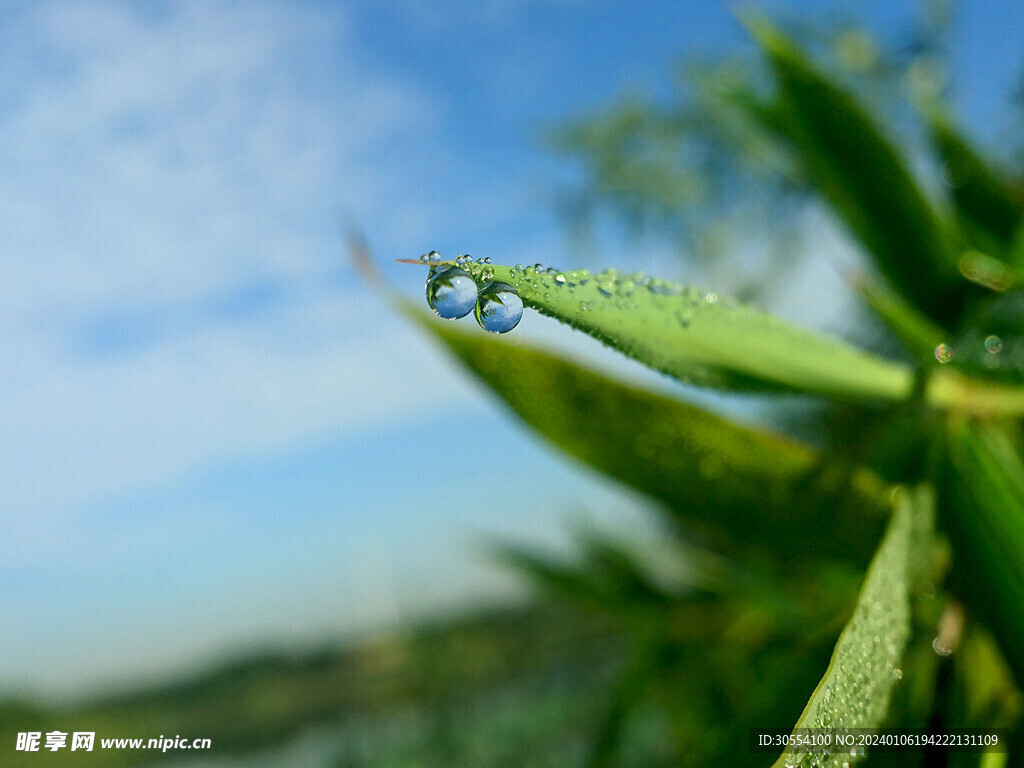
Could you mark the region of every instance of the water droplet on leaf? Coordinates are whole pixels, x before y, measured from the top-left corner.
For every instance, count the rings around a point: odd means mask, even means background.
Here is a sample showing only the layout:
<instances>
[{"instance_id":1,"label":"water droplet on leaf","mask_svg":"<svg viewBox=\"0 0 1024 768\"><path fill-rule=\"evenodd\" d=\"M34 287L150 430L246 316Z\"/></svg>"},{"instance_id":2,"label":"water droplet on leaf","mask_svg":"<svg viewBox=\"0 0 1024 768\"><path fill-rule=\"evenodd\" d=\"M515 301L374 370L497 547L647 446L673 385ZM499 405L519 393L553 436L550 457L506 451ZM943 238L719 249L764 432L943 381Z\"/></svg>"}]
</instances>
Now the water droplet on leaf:
<instances>
[{"instance_id":1,"label":"water droplet on leaf","mask_svg":"<svg viewBox=\"0 0 1024 768\"><path fill-rule=\"evenodd\" d=\"M477 300L477 286L471 275L457 267L449 267L436 272L426 282L426 296L428 305L439 316L445 319L457 319L465 316L472 310Z\"/></svg>"},{"instance_id":2,"label":"water droplet on leaf","mask_svg":"<svg viewBox=\"0 0 1024 768\"><path fill-rule=\"evenodd\" d=\"M478 323L484 330L494 333L505 333L512 330L519 322L523 313L523 302L513 286L502 282L492 281L484 285L480 290L476 300L475 315Z\"/></svg>"},{"instance_id":3,"label":"water droplet on leaf","mask_svg":"<svg viewBox=\"0 0 1024 768\"><path fill-rule=\"evenodd\" d=\"M949 345L942 343L935 348L935 357L938 362L944 364L950 362L953 356L953 350Z\"/></svg>"}]
</instances>

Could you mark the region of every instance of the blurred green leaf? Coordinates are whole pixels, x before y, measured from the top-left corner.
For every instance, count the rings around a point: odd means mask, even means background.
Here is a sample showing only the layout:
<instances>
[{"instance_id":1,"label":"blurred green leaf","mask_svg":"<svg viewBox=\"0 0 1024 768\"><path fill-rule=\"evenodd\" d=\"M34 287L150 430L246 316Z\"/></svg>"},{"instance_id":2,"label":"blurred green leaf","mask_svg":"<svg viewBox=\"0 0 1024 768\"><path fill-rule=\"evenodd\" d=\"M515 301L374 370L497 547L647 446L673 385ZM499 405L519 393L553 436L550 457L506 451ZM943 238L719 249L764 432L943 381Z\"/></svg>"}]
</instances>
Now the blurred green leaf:
<instances>
[{"instance_id":1,"label":"blurred green leaf","mask_svg":"<svg viewBox=\"0 0 1024 768\"><path fill-rule=\"evenodd\" d=\"M890 696L897 679L902 678L903 654L911 634L912 600L925 568L922 558L930 555L934 512L934 499L932 490L923 486L912 490L900 489L894 497L894 513L884 538L868 570L852 617L840 636L828 668L794 728L879 728L886 718ZM836 757L852 763L856 758L848 750L833 754L825 751L783 753L775 766L823 766Z\"/></svg>"},{"instance_id":2,"label":"blurred green leaf","mask_svg":"<svg viewBox=\"0 0 1024 768\"><path fill-rule=\"evenodd\" d=\"M1012 674L990 633L974 621L969 624L952 656L956 687L954 702L957 706L956 721L950 726L964 728L1012 728L1021 722L1024 711L1024 696L1014 684Z\"/></svg>"},{"instance_id":3,"label":"blurred green leaf","mask_svg":"<svg viewBox=\"0 0 1024 768\"><path fill-rule=\"evenodd\" d=\"M845 398L909 399L913 391L913 373L906 367L874 356L835 339L792 326L761 311L709 292L638 275L631 277L611 269L594 275L584 269L559 273L469 262L462 266L481 284L491 279L513 284L525 305L589 334L630 357L685 382L737 390L788 390Z\"/></svg>"},{"instance_id":4,"label":"blurred green leaf","mask_svg":"<svg viewBox=\"0 0 1024 768\"><path fill-rule=\"evenodd\" d=\"M870 115L851 97L817 69L797 47L764 19L751 19L748 24L770 60L779 88L780 108L786 117L785 125L808 176L826 198L841 219L873 258L877 268L903 297L945 328L951 326L964 302L964 287L955 270L956 257L944 233L941 221L911 175L899 154L884 136Z\"/></svg>"},{"instance_id":5,"label":"blurred green leaf","mask_svg":"<svg viewBox=\"0 0 1024 768\"><path fill-rule=\"evenodd\" d=\"M946 477L942 520L954 543L953 581L969 598L971 607L985 620L1002 649L1019 685L1024 681L1024 581L1024 466L1017 447L999 426L985 423L953 422L948 431L948 450L952 471Z\"/></svg>"},{"instance_id":6,"label":"blurred green leaf","mask_svg":"<svg viewBox=\"0 0 1024 768\"><path fill-rule=\"evenodd\" d=\"M896 294L869 279L865 278L857 281L855 287L864 302L903 344L910 355L921 361L932 361L937 346L945 341L948 335L939 327Z\"/></svg>"},{"instance_id":7,"label":"blurred green leaf","mask_svg":"<svg viewBox=\"0 0 1024 768\"><path fill-rule=\"evenodd\" d=\"M1015 277L1019 283L1020 278L1019 276L1024 269L1024 221L1023 219L1015 232L1007 251L1006 262L1014 271Z\"/></svg>"},{"instance_id":8,"label":"blurred green leaf","mask_svg":"<svg viewBox=\"0 0 1024 768\"><path fill-rule=\"evenodd\" d=\"M717 549L758 548L776 558L780 550L800 553L797 569L805 561L824 556L866 562L882 530L888 510L882 483L872 474L828 465L817 452L778 436L742 427L688 404L621 383L544 352L481 334L467 334L407 306L406 313L439 339L528 424L568 454L659 501Z\"/></svg>"},{"instance_id":9,"label":"blurred green leaf","mask_svg":"<svg viewBox=\"0 0 1024 768\"><path fill-rule=\"evenodd\" d=\"M972 226L981 230L1004 250L1009 246L1024 215L1024 196L983 157L953 125L950 120L934 110L929 115L929 124L932 140L939 153L952 188L952 196L962 219Z\"/></svg>"}]
</instances>

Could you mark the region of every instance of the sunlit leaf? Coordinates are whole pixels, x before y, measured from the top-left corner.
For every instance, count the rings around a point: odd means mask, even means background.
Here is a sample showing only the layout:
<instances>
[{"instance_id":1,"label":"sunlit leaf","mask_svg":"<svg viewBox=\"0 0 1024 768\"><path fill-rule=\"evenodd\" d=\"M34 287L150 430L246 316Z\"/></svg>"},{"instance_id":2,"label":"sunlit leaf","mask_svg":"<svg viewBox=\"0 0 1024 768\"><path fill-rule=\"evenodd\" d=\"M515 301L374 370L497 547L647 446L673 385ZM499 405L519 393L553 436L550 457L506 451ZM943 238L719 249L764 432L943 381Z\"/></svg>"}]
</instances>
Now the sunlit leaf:
<instances>
[{"instance_id":1,"label":"sunlit leaf","mask_svg":"<svg viewBox=\"0 0 1024 768\"><path fill-rule=\"evenodd\" d=\"M753 307L739 304L720 295L651 278L632 277L611 269L595 274L582 270L559 272L469 262L462 265L480 284L493 279L514 285L525 305L579 329L648 366L688 383L738 390L788 390L845 398L909 399L913 391L913 372L906 367L859 350L841 341L796 327Z\"/></svg>"},{"instance_id":2,"label":"sunlit leaf","mask_svg":"<svg viewBox=\"0 0 1024 768\"><path fill-rule=\"evenodd\" d=\"M901 667L904 652L911 634L912 597L919 584L924 565L921 561L930 551L934 503L932 490L922 487L914 490L900 490L894 501L894 513L884 538L868 570L852 617L839 637L829 666L796 724L796 729L878 728L885 720L893 687L903 674ZM776 766L827 766L835 757L851 763L859 758L848 749L833 754L826 748L820 750L785 752L777 762Z\"/></svg>"}]
</instances>

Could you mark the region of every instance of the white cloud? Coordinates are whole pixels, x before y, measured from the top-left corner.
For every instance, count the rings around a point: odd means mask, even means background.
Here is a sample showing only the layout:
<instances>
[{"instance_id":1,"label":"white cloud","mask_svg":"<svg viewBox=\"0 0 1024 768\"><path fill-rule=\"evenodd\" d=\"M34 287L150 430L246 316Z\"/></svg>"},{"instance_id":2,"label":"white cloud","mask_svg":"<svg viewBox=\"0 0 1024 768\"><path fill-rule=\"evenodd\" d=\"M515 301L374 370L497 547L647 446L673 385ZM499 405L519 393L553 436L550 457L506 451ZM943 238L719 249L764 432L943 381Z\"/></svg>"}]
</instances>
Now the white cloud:
<instances>
[{"instance_id":1,"label":"white cloud","mask_svg":"<svg viewBox=\"0 0 1024 768\"><path fill-rule=\"evenodd\" d=\"M357 286L330 282L339 260L338 211L368 218L384 207L394 212L392 231L415 225L415 199L395 193L397 169L414 162L399 151L411 132L431 131L429 102L406 83L361 64L343 13L331 7L312 13L278 2L242 3L219 1L172 3L165 12L120 2L40 4L10 15L0 32L1 63L17 59L20 80L0 93L0 193L6 212L0 227L0 338L4 339L0 379L0 426L6 459L0 467L0 504L9 512L3 557L28 556L54 541L45 532L67 510L107 495L156 484L232 457L271 455L327 432L365 429L422 408L422 398L405 385L410 380L455 395L459 386L434 355ZM246 309L245 291L253 286L270 286L274 300ZM117 339L147 322L160 330L127 346ZM88 343L107 328L109 348Z\"/></svg>"}]
</instances>

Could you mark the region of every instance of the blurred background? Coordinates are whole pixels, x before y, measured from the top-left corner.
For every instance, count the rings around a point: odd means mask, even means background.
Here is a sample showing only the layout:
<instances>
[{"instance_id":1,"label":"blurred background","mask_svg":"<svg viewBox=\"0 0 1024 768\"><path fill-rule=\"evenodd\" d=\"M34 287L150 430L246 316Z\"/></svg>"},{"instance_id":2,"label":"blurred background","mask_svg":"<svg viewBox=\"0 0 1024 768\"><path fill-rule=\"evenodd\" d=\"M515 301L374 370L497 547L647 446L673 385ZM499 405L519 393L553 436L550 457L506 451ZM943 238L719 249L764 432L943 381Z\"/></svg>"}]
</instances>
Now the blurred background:
<instances>
[{"instance_id":1,"label":"blurred background","mask_svg":"<svg viewBox=\"0 0 1024 768\"><path fill-rule=\"evenodd\" d=\"M202 758L162 757L180 765L426 765L448 753L467 765L514 764L502 740L535 745L536 765L572 765L585 753L595 696L620 667L621 638L601 618L537 600L516 573L487 557L495 540L563 552L573 531L596 529L656 540L659 522L649 503L561 458L508 416L425 337L362 283L347 263L344 232L360 229L387 279L404 294L421 297L424 274L392 262L434 249L511 263L638 269L754 299L796 322L837 331L857 327L845 285L859 258L832 221L798 200L780 197L741 172L747 158L709 150L676 166L653 153L634 169L651 187L617 181L608 154L628 155L630 125L656 125L660 109L681 116L715 87L709 77L748 72L755 53L729 5L717 0L641 2L550 0L451 2L6 2L0 5L0 330L4 342L0 381L0 721L16 730L96 730L99 735L212 737L214 750ZM862 96L904 127L907 90L939 87L978 142L1017 159L1024 48L1024 8L1018 2L777 2L756 6L859 80ZM529 313L514 336L560 346L646 386L672 390L672 385ZM55 757L79 764L142 764L138 754ZM656 717L635 748L653 766L660 732ZM755 413L757 404L700 396L722 409ZM2 763L15 754L5 726ZM713 136L714 122L688 126Z\"/></svg>"}]
</instances>

